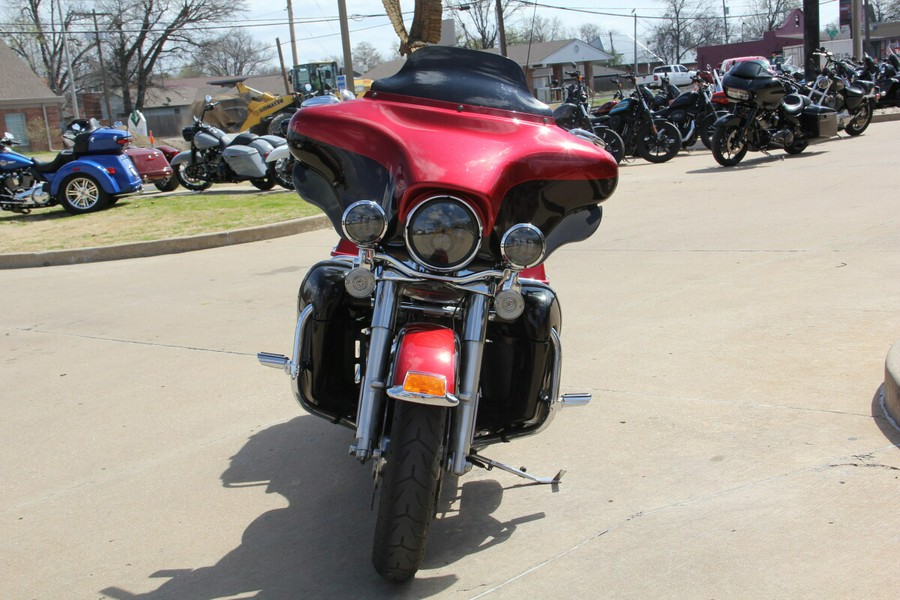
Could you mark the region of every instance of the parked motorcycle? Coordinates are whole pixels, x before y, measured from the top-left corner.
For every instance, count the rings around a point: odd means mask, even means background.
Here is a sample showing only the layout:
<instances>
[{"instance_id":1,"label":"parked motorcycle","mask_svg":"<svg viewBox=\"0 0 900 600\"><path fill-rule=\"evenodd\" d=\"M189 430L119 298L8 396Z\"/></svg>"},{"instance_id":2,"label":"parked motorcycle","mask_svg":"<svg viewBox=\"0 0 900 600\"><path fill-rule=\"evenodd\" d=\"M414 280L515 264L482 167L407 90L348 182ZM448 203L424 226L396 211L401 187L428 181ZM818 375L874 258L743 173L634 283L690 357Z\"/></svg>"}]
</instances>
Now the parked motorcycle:
<instances>
[{"instance_id":1,"label":"parked motorcycle","mask_svg":"<svg viewBox=\"0 0 900 600\"><path fill-rule=\"evenodd\" d=\"M39 161L15 152L12 148L20 143L8 131L0 140L0 209L27 214L33 209L53 206L59 204L70 214L79 214L97 211L109 206L123 196L142 191L142 181L133 163L123 153L131 138L130 132L106 127L102 127L89 131L72 132L72 148L61 152L50 162Z\"/></svg>"},{"instance_id":2,"label":"parked motorcycle","mask_svg":"<svg viewBox=\"0 0 900 600\"><path fill-rule=\"evenodd\" d=\"M609 154L553 125L551 110L531 95L520 67L508 58L454 47L429 46L413 52L396 75L374 82L365 99L302 109L291 120L288 142L296 161L293 176L299 195L324 210L341 240L332 257L311 267L300 287L292 357L260 352L260 363L288 372L296 399L308 412L355 431L350 451L360 462L372 464L379 499L372 556L376 571L392 582L410 579L421 565L440 490L475 467L502 469L536 483L558 483L564 471L547 478L497 462L481 453L486 446L541 432L561 406L588 403L589 394L558 395L562 362L560 304L544 273L543 262L563 244L584 240L599 228L603 202L616 190L618 166Z\"/></svg>"},{"instance_id":3,"label":"parked motorcycle","mask_svg":"<svg viewBox=\"0 0 900 600\"><path fill-rule=\"evenodd\" d=\"M733 103L733 112L721 117L716 121L711 150L716 161L722 166L733 166L739 163L749 150L765 152L774 148L782 148L789 154L797 154L805 150L812 139L837 135L837 115L834 110L813 104L809 98L799 94L791 79L780 76L771 71L760 61L750 60L736 65L724 76L723 83L725 94Z\"/></svg>"},{"instance_id":4,"label":"parked motorcycle","mask_svg":"<svg viewBox=\"0 0 900 600\"><path fill-rule=\"evenodd\" d=\"M619 135L610 128L598 123L596 117L592 117L589 111L589 101L586 87L582 74L577 69L572 71L566 71L566 74L574 78L576 82L566 87L566 97L563 103L553 110L553 118L557 125L595 143L609 152L619 164L624 157L624 143Z\"/></svg>"},{"instance_id":5,"label":"parked motorcycle","mask_svg":"<svg viewBox=\"0 0 900 600\"><path fill-rule=\"evenodd\" d=\"M680 94L665 106L658 110L654 114L672 123L677 127L682 138L682 147L688 148L694 145L699 137L707 148L711 148L711 139L715 121L727 111L719 110L720 105L713 102L713 77L708 71L702 71L692 78L695 88Z\"/></svg>"},{"instance_id":6,"label":"parked motorcycle","mask_svg":"<svg viewBox=\"0 0 900 600\"><path fill-rule=\"evenodd\" d=\"M861 79L874 81L876 86L876 100L875 107L880 109L900 106L900 57L890 52L879 64L871 56L865 55L863 64L859 72Z\"/></svg>"},{"instance_id":7,"label":"parked motorcycle","mask_svg":"<svg viewBox=\"0 0 900 600\"><path fill-rule=\"evenodd\" d=\"M629 75L630 79L635 85L635 91L628 97L620 100L610 107L608 113L599 115L596 119L598 123L609 127L619 134L624 142L626 155L636 155L650 162L659 163L665 162L676 156L682 146L682 139L677 127L664 119L654 115L649 107L647 95L653 96L644 86L637 86L635 76Z\"/></svg>"},{"instance_id":8,"label":"parked motorcycle","mask_svg":"<svg viewBox=\"0 0 900 600\"><path fill-rule=\"evenodd\" d=\"M270 190L276 183L275 177L265 162L267 155L274 149L274 145L286 143L277 136L259 136L248 132L232 135L203 122L203 117L218 104L208 95L200 117L194 117L194 123L182 129L182 137L190 144L190 149L179 153L170 162L180 184L191 191L202 191L207 189L214 183L235 183L249 180L252 185L261 190Z\"/></svg>"},{"instance_id":9,"label":"parked motorcycle","mask_svg":"<svg viewBox=\"0 0 900 600\"><path fill-rule=\"evenodd\" d=\"M268 165L268 169L278 185L290 190L294 189L292 175L295 161L287 144L283 143L276 146L268 155L265 160ZM332 94L322 96L311 96L302 102L300 108L319 105L338 104L342 101ZM283 127L277 134L283 137L287 137L289 120L282 121ZM345 101L352 98L345 97Z\"/></svg>"},{"instance_id":10,"label":"parked motorcycle","mask_svg":"<svg viewBox=\"0 0 900 600\"><path fill-rule=\"evenodd\" d=\"M808 85L806 94L813 104L835 110L838 116L838 128L844 130L850 137L862 134L871 122L875 107L875 86L873 82L857 79L856 66L846 60L834 58L831 52L822 48L813 55L826 57L826 64L821 69L815 80Z\"/></svg>"}]
</instances>

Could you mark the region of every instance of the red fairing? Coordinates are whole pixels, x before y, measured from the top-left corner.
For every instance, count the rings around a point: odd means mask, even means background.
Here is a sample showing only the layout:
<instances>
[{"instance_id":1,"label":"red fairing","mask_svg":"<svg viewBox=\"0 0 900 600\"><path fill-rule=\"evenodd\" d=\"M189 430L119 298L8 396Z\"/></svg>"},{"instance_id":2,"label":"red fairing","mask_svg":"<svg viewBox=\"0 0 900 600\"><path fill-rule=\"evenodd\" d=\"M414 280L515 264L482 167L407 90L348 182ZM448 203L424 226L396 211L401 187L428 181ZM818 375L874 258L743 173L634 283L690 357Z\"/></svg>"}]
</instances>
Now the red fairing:
<instances>
[{"instance_id":1,"label":"red fairing","mask_svg":"<svg viewBox=\"0 0 900 600\"><path fill-rule=\"evenodd\" d=\"M515 185L534 180L597 180L617 178L617 164L608 153L556 126L551 118L503 110L461 105L433 100L370 92L364 99L333 105L308 107L297 113L289 126L299 134L332 146L371 158L388 169L394 180L399 201L399 218L404 222L416 199L433 189L460 191L475 201L485 230L490 230L505 193Z\"/></svg>"},{"instance_id":2,"label":"red fairing","mask_svg":"<svg viewBox=\"0 0 900 600\"><path fill-rule=\"evenodd\" d=\"M438 325L426 324L416 324L406 327L401 336L401 343L397 355L393 380L393 385L402 385L407 372L417 372L445 376L448 394L455 394L456 364L456 339L453 330Z\"/></svg>"}]
</instances>

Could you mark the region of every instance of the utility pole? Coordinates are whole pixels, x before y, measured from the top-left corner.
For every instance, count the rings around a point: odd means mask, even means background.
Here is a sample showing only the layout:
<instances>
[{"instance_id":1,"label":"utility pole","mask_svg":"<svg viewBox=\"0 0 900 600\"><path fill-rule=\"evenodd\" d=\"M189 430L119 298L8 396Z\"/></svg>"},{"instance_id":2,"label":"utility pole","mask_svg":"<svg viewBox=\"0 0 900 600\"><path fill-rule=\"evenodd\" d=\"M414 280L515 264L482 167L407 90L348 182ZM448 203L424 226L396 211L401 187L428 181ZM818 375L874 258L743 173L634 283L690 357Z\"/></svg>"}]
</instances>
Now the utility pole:
<instances>
[{"instance_id":1,"label":"utility pole","mask_svg":"<svg viewBox=\"0 0 900 600\"><path fill-rule=\"evenodd\" d=\"M727 19L728 9L725 3L725 0L722 0L723 10L723 17L724 31L725 43L727 44L729 43L728 28Z\"/></svg>"},{"instance_id":2,"label":"utility pole","mask_svg":"<svg viewBox=\"0 0 900 600\"><path fill-rule=\"evenodd\" d=\"M71 88L71 94L75 119L80 119L80 115L77 98L76 82L74 72L72 65L71 54L69 50L66 26L61 7L61 3L57 2L57 6L60 22L62 34L62 41L67 60L67 65L69 73L69 81Z\"/></svg>"},{"instance_id":3,"label":"utility pole","mask_svg":"<svg viewBox=\"0 0 900 600\"><path fill-rule=\"evenodd\" d=\"M637 18L636 9L632 9L633 19L633 73L636 77L637 73L638 58L637 51Z\"/></svg>"},{"instance_id":4,"label":"utility pole","mask_svg":"<svg viewBox=\"0 0 900 600\"><path fill-rule=\"evenodd\" d=\"M290 39L291 43L293 63L292 66L299 64L296 38L295 34L293 14L292 4L292 0L287 0L287 10L289 22Z\"/></svg>"},{"instance_id":5,"label":"utility pole","mask_svg":"<svg viewBox=\"0 0 900 600\"><path fill-rule=\"evenodd\" d=\"M291 90L289 84L288 77L284 61L283 51L282 51L280 39L276 36L276 45L278 53L280 66L282 75L286 94L290 94Z\"/></svg>"},{"instance_id":6,"label":"utility pole","mask_svg":"<svg viewBox=\"0 0 900 600\"><path fill-rule=\"evenodd\" d=\"M355 84L353 74L352 56L350 43L346 4L346 0L338 0L339 16L342 42L344 69L344 73L346 89L355 94Z\"/></svg>"},{"instance_id":7,"label":"utility pole","mask_svg":"<svg viewBox=\"0 0 900 600\"><path fill-rule=\"evenodd\" d=\"M107 83L106 72L102 50L100 43L100 36L97 18L98 14L96 10L92 10L91 13L93 19L95 30L95 39L97 46L101 71L101 79L105 106L110 126L113 122L113 116L110 105L109 93Z\"/></svg>"},{"instance_id":8,"label":"utility pole","mask_svg":"<svg viewBox=\"0 0 900 600\"><path fill-rule=\"evenodd\" d=\"M500 48L500 54L505 57L507 56L507 50L505 30L502 8L502 0L496 0L496 13L498 28L498 33Z\"/></svg>"},{"instance_id":9,"label":"utility pole","mask_svg":"<svg viewBox=\"0 0 900 600\"><path fill-rule=\"evenodd\" d=\"M804 64L805 77L807 81L813 81L816 76L816 69L818 65L814 63L813 53L816 52L820 45L819 40L819 11L818 0L803 0L804 45L805 66Z\"/></svg>"}]
</instances>

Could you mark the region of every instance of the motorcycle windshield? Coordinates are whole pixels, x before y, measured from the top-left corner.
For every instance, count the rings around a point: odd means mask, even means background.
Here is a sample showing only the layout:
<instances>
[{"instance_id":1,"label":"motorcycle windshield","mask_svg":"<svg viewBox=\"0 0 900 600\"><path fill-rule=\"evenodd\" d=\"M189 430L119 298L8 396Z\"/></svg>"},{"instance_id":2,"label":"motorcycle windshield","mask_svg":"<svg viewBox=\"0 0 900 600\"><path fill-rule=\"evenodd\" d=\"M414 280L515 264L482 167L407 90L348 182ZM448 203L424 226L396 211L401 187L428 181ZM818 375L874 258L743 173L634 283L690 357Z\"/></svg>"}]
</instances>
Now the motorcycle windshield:
<instances>
[{"instance_id":1,"label":"motorcycle windshield","mask_svg":"<svg viewBox=\"0 0 900 600\"><path fill-rule=\"evenodd\" d=\"M385 243L403 245L403 224L411 209L434 194L453 194L470 204L481 221L485 236L479 256L487 260L499 258L499 239L508 227L519 222L530 222L541 229L548 241L548 254L559 245L588 237L600 222L599 203L612 194L617 182L617 164L607 152L555 126L550 109L530 95L520 68L504 57L457 48L427 47L415 52L397 75L374 83L365 98L334 105L303 108L291 120L287 141L297 161L293 177L298 194L324 211L340 235L343 210L361 199L378 201L390 219ZM559 235L553 231L568 220Z\"/></svg>"}]
</instances>

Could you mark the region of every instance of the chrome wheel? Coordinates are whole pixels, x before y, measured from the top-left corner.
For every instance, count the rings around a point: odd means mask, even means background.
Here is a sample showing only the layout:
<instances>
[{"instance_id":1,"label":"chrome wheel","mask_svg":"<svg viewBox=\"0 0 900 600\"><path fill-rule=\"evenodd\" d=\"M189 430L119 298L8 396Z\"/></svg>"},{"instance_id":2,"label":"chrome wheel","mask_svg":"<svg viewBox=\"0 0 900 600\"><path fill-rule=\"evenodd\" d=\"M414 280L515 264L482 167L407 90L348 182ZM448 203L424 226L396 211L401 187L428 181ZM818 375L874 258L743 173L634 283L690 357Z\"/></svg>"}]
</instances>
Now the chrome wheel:
<instances>
[{"instance_id":1,"label":"chrome wheel","mask_svg":"<svg viewBox=\"0 0 900 600\"><path fill-rule=\"evenodd\" d=\"M105 207L109 201L109 196L92 177L85 175L71 175L62 185L60 201L66 211L72 214L79 214L97 211Z\"/></svg>"}]
</instances>

